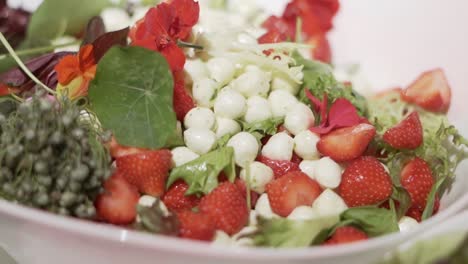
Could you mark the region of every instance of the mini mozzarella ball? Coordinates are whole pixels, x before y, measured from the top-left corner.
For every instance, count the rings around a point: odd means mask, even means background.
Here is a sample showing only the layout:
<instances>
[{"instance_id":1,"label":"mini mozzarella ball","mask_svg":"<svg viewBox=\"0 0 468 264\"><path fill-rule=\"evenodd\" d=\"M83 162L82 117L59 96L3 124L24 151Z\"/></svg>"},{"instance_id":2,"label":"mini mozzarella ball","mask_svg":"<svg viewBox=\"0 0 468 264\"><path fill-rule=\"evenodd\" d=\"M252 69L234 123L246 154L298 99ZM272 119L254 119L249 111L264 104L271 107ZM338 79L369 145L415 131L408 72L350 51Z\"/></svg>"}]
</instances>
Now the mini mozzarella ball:
<instances>
[{"instance_id":1,"label":"mini mozzarella ball","mask_svg":"<svg viewBox=\"0 0 468 264\"><path fill-rule=\"evenodd\" d=\"M320 155L316 147L317 142L320 140L320 137L316 134L312 132L309 130L305 130L297 134L294 138L294 152L300 157L305 160L313 160L318 159Z\"/></svg>"},{"instance_id":2,"label":"mini mozzarella ball","mask_svg":"<svg viewBox=\"0 0 468 264\"><path fill-rule=\"evenodd\" d=\"M316 218L320 217L319 216L315 210L312 207L308 206L298 206L300 207L296 207L288 216L287 219L294 220L308 220Z\"/></svg>"},{"instance_id":3,"label":"mini mozzarella ball","mask_svg":"<svg viewBox=\"0 0 468 264\"><path fill-rule=\"evenodd\" d=\"M236 70L235 64L230 60L226 58L218 57L214 57L216 58L211 58L206 64L210 77L219 83L223 85L226 84L231 81L234 77Z\"/></svg>"},{"instance_id":4,"label":"mini mozzarella ball","mask_svg":"<svg viewBox=\"0 0 468 264\"><path fill-rule=\"evenodd\" d=\"M310 177L310 178L315 180L315 170L317 166L318 160L303 160L299 165L300 170Z\"/></svg>"},{"instance_id":5,"label":"mini mozzarella ball","mask_svg":"<svg viewBox=\"0 0 468 264\"><path fill-rule=\"evenodd\" d=\"M342 169L340 165L328 157L322 157L317 163L315 170L315 179L322 187L329 188L333 189L339 186L342 176Z\"/></svg>"},{"instance_id":6,"label":"mini mozzarella ball","mask_svg":"<svg viewBox=\"0 0 468 264\"><path fill-rule=\"evenodd\" d=\"M241 167L244 167L254 161L257 156L259 149L259 145L257 139L251 134L247 132L240 132L235 135L228 141L227 146L234 148L234 155L236 164Z\"/></svg>"},{"instance_id":7,"label":"mini mozzarella ball","mask_svg":"<svg viewBox=\"0 0 468 264\"><path fill-rule=\"evenodd\" d=\"M214 104L214 111L217 116L228 118L235 119L239 118L243 116L245 112L247 107L246 100L240 93L234 90L226 88L219 92Z\"/></svg>"},{"instance_id":8,"label":"mini mozzarella ball","mask_svg":"<svg viewBox=\"0 0 468 264\"><path fill-rule=\"evenodd\" d=\"M214 128L216 118L215 115L211 109L202 107L196 107L192 109L185 115L184 122L185 128L205 128L210 129L210 130Z\"/></svg>"},{"instance_id":9,"label":"mini mozzarella ball","mask_svg":"<svg viewBox=\"0 0 468 264\"><path fill-rule=\"evenodd\" d=\"M299 134L301 132L306 130L314 124L315 119L312 110L306 105L302 103L297 103L299 104L294 105L290 111L288 111L285 117L284 125L288 131L295 135Z\"/></svg>"},{"instance_id":10,"label":"mini mozzarella ball","mask_svg":"<svg viewBox=\"0 0 468 264\"><path fill-rule=\"evenodd\" d=\"M250 97L256 95L258 95L266 97L270 89L270 84L271 74L264 72L260 70L251 70L245 72L238 77L230 83L231 87L239 92L246 97Z\"/></svg>"},{"instance_id":11,"label":"mini mozzarella ball","mask_svg":"<svg viewBox=\"0 0 468 264\"><path fill-rule=\"evenodd\" d=\"M195 100L198 106L208 107L212 107L213 105L213 101L218 85L214 80L207 78L200 78L194 82L192 89L193 97Z\"/></svg>"},{"instance_id":12,"label":"mini mozzarella ball","mask_svg":"<svg viewBox=\"0 0 468 264\"><path fill-rule=\"evenodd\" d=\"M294 82L294 81L283 78L284 77L275 76L271 81L271 89L274 90L282 90L287 92L291 94L291 95L295 95L298 93L300 86L300 84Z\"/></svg>"},{"instance_id":13,"label":"mini mozzarella ball","mask_svg":"<svg viewBox=\"0 0 468 264\"><path fill-rule=\"evenodd\" d=\"M247 101L247 109L245 114L244 119L247 123L252 123L256 122L263 121L272 117L272 115L268 101L264 98L259 96L251 96Z\"/></svg>"},{"instance_id":14,"label":"mini mozzarella ball","mask_svg":"<svg viewBox=\"0 0 468 264\"><path fill-rule=\"evenodd\" d=\"M103 20L105 27L107 31L115 31L128 27L131 23L130 17L129 17L127 13L124 9L111 7L103 10L100 15Z\"/></svg>"},{"instance_id":15,"label":"mini mozzarella ball","mask_svg":"<svg viewBox=\"0 0 468 264\"><path fill-rule=\"evenodd\" d=\"M400 232L407 232L415 228L419 225L418 221L411 217L405 216L404 216L399 220L398 224Z\"/></svg>"},{"instance_id":16,"label":"mini mozzarella ball","mask_svg":"<svg viewBox=\"0 0 468 264\"><path fill-rule=\"evenodd\" d=\"M325 189L317 198L314 202L312 206L317 213L321 216L329 216L338 215L348 209L348 208L343 199L331 189Z\"/></svg>"},{"instance_id":17,"label":"mini mozzarella ball","mask_svg":"<svg viewBox=\"0 0 468 264\"><path fill-rule=\"evenodd\" d=\"M298 102L297 98L288 92L283 90L276 90L271 92L268 98L268 99L272 113L274 117L284 117Z\"/></svg>"},{"instance_id":18,"label":"mini mozzarella ball","mask_svg":"<svg viewBox=\"0 0 468 264\"><path fill-rule=\"evenodd\" d=\"M209 73L207 68L204 62L199 59L195 59L193 60L187 60L184 66L184 69L187 74L185 75L187 80L187 83L192 83L198 80L209 77Z\"/></svg>"},{"instance_id":19,"label":"mini mozzarella ball","mask_svg":"<svg viewBox=\"0 0 468 264\"><path fill-rule=\"evenodd\" d=\"M199 155L188 148L186 147L177 147L171 150L172 156L172 160L176 167L180 166L193 160L198 159Z\"/></svg>"},{"instance_id":20,"label":"mini mozzarella ball","mask_svg":"<svg viewBox=\"0 0 468 264\"><path fill-rule=\"evenodd\" d=\"M266 184L273 180L274 174L272 169L264 164L256 161L254 161L249 165L250 173L250 180L247 176L247 171L245 168L241 170L240 174L240 178L246 182L249 180L251 189L260 194L264 192Z\"/></svg>"},{"instance_id":21,"label":"mini mozzarella ball","mask_svg":"<svg viewBox=\"0 0 468 264\"><path fill-rule=\"evenodd\" d=\"M255 211L257 215L268 219L277 218L279 218L279 216L273 212L271 207L269 201L268 195L265 193L261 195L257 201L255 208Z\"/></svg>"},{"instance_id":22,"label":"mini mozzarella ball","mask_svg":"<svg viewBox=\"0 0 468 264\"><path fill-rule=\"evenodd\" d=\"M215 144L217 138L214 132L206 128L196 128L192 127L184 131L184 140L187 147L194 152L201 155L206 153L210 151Z\"/></svg>"},{"instance_id":23,"label":"mini mozzarella ball","mask_svg":"<svg viewBox=\"0 0 468 264\"><path fill-rule=\"evenodd\" d=\"M138 201L138 205L146 207L151 207L157 200L157 198L149 195L144 195L140 197ZM169 216L169 212L165 204L160 200L159 201L159 207L165 216Z\"/></svg>"},{"instance_id":24,"label":"mini mozzarella ball","mask_svg":"<svg viewBox=\"0 0 468 264\"><path fill-rule=\"evenodd\" d=\"M228 134L235 134L241 131L241 128L238 122L232 119L220 117L216 117L216 127L215 132L218 139Z\"/></svg>"},{"instance_id":25,"label":"mini mozzarella ball","mask_svg":"<svg viewBox=\"0 0 468 264\"><path fill-rule=\"evenodd\" d=\"M293 138L285 132L281 132L272 136L264 146L262 150L262 155L270 159L275 160L291 160L293 154L294 142Z\"/></svg>"},{"instance_id":26,"label":"mini mozzarella ball","mask_svg":"<svg viewBox=\"0 0 468 264\"><path fill-rule=\"evenodd\" d=\"M250 210L249 217L249 221L248 225L251 226L256 226L258 223L257 218L257 214L255 210Z\"/></svg>"}]
</instances>

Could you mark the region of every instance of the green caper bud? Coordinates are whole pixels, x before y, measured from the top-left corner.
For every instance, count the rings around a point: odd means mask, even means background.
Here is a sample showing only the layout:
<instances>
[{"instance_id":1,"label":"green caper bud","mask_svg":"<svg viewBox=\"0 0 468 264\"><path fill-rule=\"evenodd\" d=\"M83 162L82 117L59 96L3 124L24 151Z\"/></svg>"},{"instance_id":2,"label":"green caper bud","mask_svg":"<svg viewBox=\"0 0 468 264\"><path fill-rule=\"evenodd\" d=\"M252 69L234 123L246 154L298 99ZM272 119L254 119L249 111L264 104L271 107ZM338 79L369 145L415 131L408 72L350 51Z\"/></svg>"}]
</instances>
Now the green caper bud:
<instances>
[{"instance_id":1,"label":"green caper bud","mask_svg":"<svg viewBox=\"0 0 468 264\"><path fill-rule=\"evenodd\" d=\"M73 118L70 114L66 113L68 114L63 115L61 119L62 123L65 126L63 127L68 127L72 124L73 120Z\"/></svg>"},{"instance_id":2,"label":"green caper bud","mask_svg":"<svg viewBox=\"0 0 468 264\"><path fill-rule=\"evenodd\" d=\"M64 190L68 182L68 179L64 177L61 177L56 180L56 187L60 190Z\"/></svg>"},{"instance_id":3,"label":"green caper bud","mask_svg":"<svg viewBox=\"0 0 468 264\"><path fill-rule=\"evenodd\" d=\"M1 168L0 171L0 179L3 179L4 181L8 181L13 179L13 175L11 171L7 168Z\"/></svg>"},{"instance_id":4,"label":"green caper bud","mask_svg":"<svg viewBox=\"0 0 468 264\"><path fill-rule=\"evenodd\" d=\"M89 169L86 165L82 164L77 167L72 171L71 172L71 177L72 179L77 181L81 181L85 179L86 179L89 174Z\"/></svg>"},{"instance_id":5,"label":"green caper bud","mask_svg":"<svg viewBox=\"0 0 468 264\"><path fill-rule=\"evenodd\" d=\"M69 185L69 190L73 191L71 192L76 192L80 191L82 187L81 183L77 182L70 182Z\"/></svg>"},{"instance_id":6,"label":"green caper bud","mask_svg":"<svg viewBox=\"0 0 468 264\"><path fill-rule=\"evenodd\" d=\"M29 129L27 130L26 130L24 135L26 140L30 141L34 139L36 135L35 131L33 129Z\"/></svg>"},{"instance_id":7,"label":"green caper bud","mask_svg":"<svg viewBox=\"0 0 468 264\"><path fill-rule=\"evenodd\" d=\"M41 185L48 188L49 187L52 185L52 178L50 176L40 175L36 177L37 182Z\"/></svg>"},{"instance_id":8,"label":"green caper bud","mask_svg":"<svg viewBox=\"0 0 468 264\"><path fill-rule=\"evenodd\" d=\"M76 128L72 130L72 134L74 137L75 138L79 140L82 139L85 134L85 131L81 128Z\"/></svg>"},{"instance_id":9,"label":"green caper bud","mask_svg":"<svg viewBox=\"0 0 468 264\"><path fill-rule=\"evenodd\" d=\"M2 190L6 195L10 196L14 196L15 192L15 190L14 185L10 183L7 183L2 186Z\"/></svg>"},{"instance_id":10,"label":"green caper bud","mask_svg":"<svg viewBox=\"0 0 468 264\"><path fill-rule=\"evenodd\" d=\"M50 137L49 141L51 144L58 145L62 143L64 139L63 136L63 134L59 131L55 131L55 133L54 131Z\"/></svg>"},{"instance_id":11,"label":"green caper bud","mask_svg":"<svg viewBox=\"0 0 468 264\"><path fill-rule=\"evenodd\" d=\"M39 160L34 163L34 171L40 174L44 174L48 172L48 165L45 161L41 160Z\"/></svg>"},{"instance_id":12,"label":"green caper bud","mask_svg":"<svg viewBox=\"0 0 468 264\"><path fill-rule=\"evenodd\" d=\"M34 203L41 207L45 206L49 204L49 198L47 194L48 193L40 192L38 193L36 193L34 197Z\"/></svg>"},{"instance_id":13,"label":"green caper bud","mask_svg":"<svg viewBox=\"0 0 468 264\"><path fill-rule=\"evenodd\" d=\"M46 112L44 111L48 111L51 110L53 105L52 104L49 100L45 99L47 100L41 100L39 101L40 105L40 110Z\"/></svg>"},{"instance_id":14,"label":"green caper bud","mask_svg":"<svg viewBox=\"0 0 468 264\"><path fill-rule=\"evenodd\" d=\"M65 208L61 207L59 208L57 213L60 215L66 216L70 215L69 210Z\"/></svg>"},{"instance_id":15,"label":"green caper bud","mask_svg":"<svg viewBox=\"0 0 468 264\"><path fill-rule=\"evenodd\" d=\"M67 207L75 203L76 199L76 194L66 191L68 192L63 193L60 200L60 205L63 206Z\"/></svg>"}]
</instances>

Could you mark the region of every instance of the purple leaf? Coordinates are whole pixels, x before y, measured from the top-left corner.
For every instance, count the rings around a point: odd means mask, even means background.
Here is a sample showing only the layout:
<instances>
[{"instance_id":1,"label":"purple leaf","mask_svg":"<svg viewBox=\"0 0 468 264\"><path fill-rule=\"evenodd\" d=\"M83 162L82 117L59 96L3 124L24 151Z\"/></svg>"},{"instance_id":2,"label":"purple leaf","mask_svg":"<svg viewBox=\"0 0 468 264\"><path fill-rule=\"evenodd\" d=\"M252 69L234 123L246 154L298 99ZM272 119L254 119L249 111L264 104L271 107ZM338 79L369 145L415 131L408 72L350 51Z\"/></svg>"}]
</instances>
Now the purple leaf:
<instances>
[{"instance_id":1,"label":"purple leaf","mask_svg":"<svg viewBox=\"0 0 468 264\"><path fill-rule=\"evenodd\" d=\"M12 46L15 47L24 39L26 33L26 29L29 22L30 13L21 9L17 9L11 8L6 5L6 1L2 0L0 3L0 32L4 34Z\"/></svg>"},{"instance_id":2,"label":"purple leaf","mask_svg":"<svg viewBox=\"0 0 468 264\"><path fill-rule=\"evenodd\" d=\"M95 16L89 20L84 36L83 40L82 45L91 44L99 37L105 34L106 30L105 31L105 26L103 20L100 16Z\"/></svg>"},{"instance_id":3,"label":"purple leaf","mask_svg":"<svg viewBox=\"0 0 468 264\"><path fill-rule=\"evenodd\" d=\"M128 46L127 38L129 30L129 28L125 28L120 30L106 33L100 36L92 43L93 45L93 50L95 61L98 62L110 48L116 45L124 46Z\"/></svg>"}]
</instances>

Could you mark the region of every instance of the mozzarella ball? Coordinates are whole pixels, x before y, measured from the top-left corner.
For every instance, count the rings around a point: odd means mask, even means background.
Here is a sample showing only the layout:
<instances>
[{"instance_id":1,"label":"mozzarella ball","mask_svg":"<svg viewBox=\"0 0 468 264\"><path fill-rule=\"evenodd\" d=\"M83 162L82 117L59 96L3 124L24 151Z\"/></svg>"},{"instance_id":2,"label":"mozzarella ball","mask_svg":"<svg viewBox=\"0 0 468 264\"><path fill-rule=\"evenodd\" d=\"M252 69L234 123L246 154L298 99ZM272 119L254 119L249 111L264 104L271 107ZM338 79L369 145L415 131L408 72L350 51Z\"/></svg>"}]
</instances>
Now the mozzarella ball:
<instances>
[{"instance_id":1,"label":"mozzarella ball","mask_svg":"<svg viewBox=\"0 0 468 264\"><path fill-rule=\"evenodd\" d=\"M218 87L218 85L214 80L207 78L200 78L195 81L192 88L193 97L195 100L198 106L207 107L212 107L215 94L216 91Z\"/></svg>"},{"instance_id":2,"label":"mozzarella ball","mask_svg":"<svg viewBox=\"0 0 468 264\"><path fill-rule=\"evenodd\" d=\"M206 128L190 128L184 131L184 140L187 147L194 152L201 155L206 153L210 151L215 144L216 140L216 136L214 132Z\"/></svg>"},{"instance_id":3,"label":"mozzarella ball","mask_svg":"<svg viewBox=\"0 0 468 264\"><path fill-rule=\"evenodd\" d=\"M228 142L227 146L233 147L234 151L235 161L238 166L243 167L247 166L250 163L254 161L257 156L259 148L259 145L256 138L252 134L245 132L241 132L233 136Z\"/></svg>"},{"instance_id":4,"label":"mozzarella ball","mask_svg":"<svg viewBox=\"0 0 468 264\"><path fill-rule=\"evenodd\" d=\"M310 178L315 180L315 170L317 166L318 162L318 160L303 160L299 165L300 170L309 176Z\"/></svg>"},{"instance_id":5,"label":"mozzarella ball","mask_svg":"<svg viewBox=\"0 0 468 264\"><path fill-rule=\"evenodd\" d=\"M187 83L192 83L203 78L207 78L209 77L209 73L207 68L204 62L199 59L195 59L193 60L186 60L184 67L186 74Z\"/></svg>"},{"instance_id":6,"label":"mozzarella ball","mask_svg":"<svg viewBox=\"0 0 468 264\"><path fill-rule=\"evenodd\" d=\"M180 166L193 160L197 159L200 156L188 148L186 147L177 147L171 150L172 156L172 160L176 167Z\"/></svg>"},{"instance_id":7,"label":"mozzarella ball","mask_svg":"<svg viewBox=\"0 0 468 264\"><path fill-rule=\"evenodd\" d=\"M158 200L154 197L149 195L144 195L140 197L137 204L145 207L150 207ZM165 204L160 200L159 201L159 207L162 212L165 216L169 216L169 212ZM137 219L138 222L140 219ZM138 216L136 217L138 218Z\"/></svg>"},{"instance_id":8,"label":"mozzarella ball","mask_svg":"<svg viewBox=\"0 0 468 264\"><path fill-rule=\"evenodd\" d=\"M331 216L338 215L348 209L348 207L340 196L330 189L325 189L317 198L314 202L312 206L317 213L321 216Z\"/></svg>"},{"instance_id":9,"label":"mozzarella ball","mask_svg":"<svg viewBox=\"0 0 468 264\"><path fill-rule=\"evenodd\" d=\"M220 117L216 117L216 127L215 132L218 139L222 137L227 134L235 134L241 131L241 128L238 122L232 119Z\"/></svg>"},{"instance_id":10,"label":"mozzarella ball","mask_svg":"<svg viewBox=\"0 0 468 264\"><path fill-rule=\"evenodd\" d=\"M255 72L258 71L262 71L260 67L256 65L252 64L247 65L245 67L245 71L251 71Z\"/></svg>"},{"instance_id":11,"label":"mozzarella ball","mask_svg":"<svg viewBox=\"0 0 468 264\"><path fill-rule=\"evenodd\" d=\"M248 225L251 226L256 226L258 224L257 219L257 214L255 210L250 210L249 217L249 221Z\"/></svg>"},{"instance_id":12,"label":"mozzarella ball","mask_svg":"<svg viewBox=\"0 0 468 264\"><path fill-rule=\"evenodd\" d=\"M285 117L284 125L288 131L295 135L296 135L305 130L309 129L314 123L315 119L312 110L306 105L302 103L298 103L291 108L287 113Z\"/></svg>"},{"instance_id":13,"label":"mozzarella ball","mask_svg":"<svg viewBox=\"0 0 468 264\"><path fill-rule=\"evenodd\" d=\"M264 192L266 184L273 180L274 174L272 169L264 164L256 161L254 161L249 165L250 173L250 179L248 179L247 171L245 168L241 170L240 174L240 178L246 182L249 180L251 189L260 194Z\"/></svg>"},{"instance_id":14,"label":"mozzarella ball","mask_svg":"<svg viewBox=\"0 0 468 264\"><path fill-rule=\"evenodd\" d=\"M300 84L293 82L295 81L289 80L279 76L276 76L272 79L271 84L271 89L274 90L282 90L287 92L292 95L296 95L298 93L300 86Z\"/></svg>"},{"instance_id":15,"label":"mozzarella ball","mask_svg":"<svg viewBox=\"0 0 468 264\"><path fill-rule=\"evenodd\" d=\"M316 134L312 132L309 130L305 130L297 134L294 138L294 152L300 157L305 160L313 160L318 159L320 155L316 147L317 142L320 140L320 137Z\"/></svg>"},{"instance_id":16,"label":"mozzarella ball","mask_svg":"<svg viewBox=\"0 0 468 264\"><path fill-rule=\"evenodd\" d=\"M234 77L236 70L235 64L230 60L226 58L219 57L215 57L215 58L210 59L206 64L208 70L211 78L215 80L217 82L223 85L229 83Z\"/></svg>"},{"instance_id":17,"label":"mozzarella ball","mask_svg":"<svg viewBox=\"0 0 468 264\"><path fill-rule=\"evenodd\" d=\"M243 116L246 110L247 106L245 98L238 92L234 90L228 88L220 91L215 101L214 106L214 111L217 116L228 118L235 119L239 118Z\"/></svg>"},{"instance_id":18,"label":"mozzarella ball","mask_svg":"<svg viewBox=\"0 0 468 264\"><path fill-rule=\"evenodd\" d=\"M272 136L264 146L262 150L262 155L270 159L275 160L291 160L293 153L294 141L292 137L285 132L281 132Z\"/></svg>"},{"instance_id":19,"label":"mozzarella ball","mask_svg":"<svg viewBox=\"0 0 468 264\"><path fill-rule=\"evenodd\" d=\"M244 119L247 123L252 123L256 122L263 121L272 117L272 114L267 99L264 98L259 96L251 96L247 101L247 109L245 114Z\"/></svg>"},{"instance_id":20,"label":"mozzarella ball","mask_svg":"<svg viewBox=\"0 0 468 264\"><path fill-rule=\"evenodd\" d=\"M265 193L261 195L257 201L255 208L255 211L257 215L268 219L277 218L279 218L279 216L273 212L271 207L269 201L268 195Z\"/></svg>"},{"instance_id":21,"label":"mozzarella ball","mask_svg":"<svg viewBox=\"0 0 468 264\"><path fill-rule=\"evenodd\" d=\"M200 107L196 107L192 109L185 115L184 122L185 128L202 128L213 129L215 124L215 116L212 110L208 108Z\"/></svg>"},{"instance_id":22,"label":"mozzarella ball","mask_svg":"<svg viewBox=\"0 0 468 264\"><path fill-rule=\"evenodd\" d=\"M115 31L128 27L131 23L130 18L127 13L124 9L114 7L110 7L103 10L100 15L103 20L105 27L108 32L111 31Z\"/></svg>"},{"instance_id":23,"label":"mozzarella ball","mask_svg":"<svg viewBox=\"0 0 468 264\"><path fill-rule=\"evenodd\" d=\"M312 207L308 206L300 206L298 207L297 207L289 214L287 218L291 220L308 220L316 218L320 217L319 216Z\"/></svg>"},{"instance_id":24,"label":"mozzarella ball","mask_svg":"<svg viewBox=\"0 0 468 264\"><path fill-rule=\"evenodd\" d=\"M339 164L334 161L328 157L322 157L318 162L315 169L315 178L318 183L323 187L328 188L334 188L338 187L341 181L342 175L342 169Z\"/></svg>"},{"instance_id":25,"label":"mozzarella ball","mask_svg":"<svg viewBox=\"0 0 468 264\"><path fill-rule=\"evenodd\" d=\"M268 99L272 113L274 117L284 117L298 102L297 98L289 93L289 92L282 90L276 90L271 92L268 98Z\"/></svg>"},{"instance_id":26,"label":"mozzarella ball","mask_svg":"<svg viewBox=\"0 0 468 264\"><path fill-rule=\"evenodd\" d=\"M411 217L405 216L404 216L399 220L398 225L401 233L402 232L407 232L415 228L419 225L418 221Z\"/></svg>"},{"instance_id":27,"label":"mozzarella ball","mask_svg":"<svg viewBox=\"0 0 468 264\"><path fill-rule=\"evenodd\" d=\"M231 87L239 92L246 97L250 97L256 95L258 95L266 97L270 89L270 84L271 74L264 72L260 70L251 70L245 72L229 84Z\"/></svg>"}]
</instances>

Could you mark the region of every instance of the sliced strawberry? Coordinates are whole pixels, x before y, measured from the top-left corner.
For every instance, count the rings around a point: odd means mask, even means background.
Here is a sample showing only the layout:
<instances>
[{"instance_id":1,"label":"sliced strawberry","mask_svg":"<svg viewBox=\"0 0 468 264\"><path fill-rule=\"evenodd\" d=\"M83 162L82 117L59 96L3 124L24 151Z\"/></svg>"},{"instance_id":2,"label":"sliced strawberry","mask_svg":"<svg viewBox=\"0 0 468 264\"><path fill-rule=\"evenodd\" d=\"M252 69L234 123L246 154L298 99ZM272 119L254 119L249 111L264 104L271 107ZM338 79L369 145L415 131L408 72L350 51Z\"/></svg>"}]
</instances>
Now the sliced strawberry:
<instances>
[{"instance_id":1,"label":"sliced strawberry","mask_svg":"<svg viewBox=\"0 0 468 264\"><path fill-rule=\"evenodd\" d=\"M135 154L145 151L149 149L145 149L133 147L128 147L120 145L113 136L110 141L110 142L107 143L110 151L111 157L115 159L121 157L128 155Z\"/></svg>"},{"instance_id":2,"label":"sliced strawberry","mask_svg":"<svg viewBox=\"0 0 468 264\"><path fill-rule=\"evenodd\" d=\"M183 210L177 213L177 217L180 225L179 230L179 237L185 238L206 241L211 241L213 238L216 230L214 225L212 221L208 215L203 213L199 213L188 210Z\"/></svg>"},{"instance_id":3,"label":"sliced strawberry","mask_svg":"<svg viewBox=\"0 0 468 264\"><path fill-rule=\"evenodd\" d=\"M189 187L184 181L177 181L170 187L164 195L162 199L163 202L169 210L175 212L188 209L189 210L199 205L200 199L195 195L185 195L185 194Z\"/></svg>"},{"instance_id":4,"label":"sliced strawberry","mask_svg":"<svg viewBox=\"0 0 468 264\"><path fill-rule=\"evenodd\" d=\"M419 116L418 112L414 111L398 124L385 132L383 136L383 140L387 143L394 148L399 149L413 149L417 148L422 144L423 140L423 130L421 122Z\"/></svg>"},{"instance_id":5,"label":"sliced strawberry","mask_svg":"<svg viewBox=\"0 0 468 264\"><path fill-rule=\"evenodd\" d=\"M368 238L367 234L360 230L354 227L350 226L345 226L337 228L333 235L323 244L326 245L334 245L350 243L358 241L367 240Z\"/></svg>"},{"instance_id":6,"label":"sliced strawberry","mask_svg":"<svg viewBox=\"0 0 468 264\"><path fill-rule=\"evenodd\" d=\"M307 44L312 46L311 49L311 55L313 59L319 60L326 63L331 63L331 50L329 42L325 34L318 34L313 36L307 40Z\"/></svg>"},{"instance_id":7,"label":"sliced strawberry","mask_svg":"<svg viewBox=\"0 0 468 264\"><path fill-rule=\"evenodd\" d=\"M188 92L185 87L183 73L181 72L174 72L174 84L173 107L176 114L178 120L183 121L185 116L191 109L195 107L195 104L192 97Z\"/></svg>"},{"instance_id":8,"label":"sliced strawberry","mask_svg":"<svg viewBox=\"0 0 468 264\"><path fill-rule=\"evenodd\" d=\"M235 182L234 182L243 195L246 200L247 197L246 186L245 182L241 179L236 179ZM251 207L254 208L259 197L259 194L253 191L250 191L250 195Z\"/></svg>"},{"instance_id":9,"label":"sliced strawberry","mask_svg":"<svg viewBox=\"0 0 468 264\"><path fill-rule=\"evenodd\" d=\"M136 186L140 192L155 196L160 196L164 193L166 181L171 167L171 161L172 155L170 151L164 149L162 150L146 151L135 154L127 155L116 159L117 168L128 182Z\"/></svg>"},{"instance_id":10,"label":"sliced strawberry","mask_svg":"<svg viewBox=\"0 0 468 264\"><path fill-rule=\"evenodd\" d=\"M381 91L377 93L372 97L377 98L384 98L388 96L395 96L402 97L403 92L402 88L398 87L394 87L386 90Z\"/></svg>"},{"instance_id":11,"label":"sliced strawberry","mask_svg":"<svg viewBox=\"0 0 468 264\"><path fill-rule=\"evenodd\" d=\"M266 33L258 38L258 42L259 44L276 43L283 42L287 40L287 36L284 34L276 30L271 30Z\"/></svg>"},{"instance_id":12,"label":"sliced strawberry","mask_svg":"<svg viewBox=\"0 0 468 264\"><path fill-rule=\"evenodd\" d=\"M261 155L256 159L260 162L268 166L273 170L275 179L281 177L286 174L290 172L296 171L300 171L300 169L298 163L290 161L284 160L273 160Z\"/></svg>"},{"instance_id":13,"label":"sliced strawberry","mask_svg":"<svg viewBox=\"0 0 468 264\"><path fill-rule=\"evenodd\" d=\"M343 173L341 183L339 187L339 193L349 207L372 205L382 202L388 199L392 192L392 182L390 176L380 162L376 158L369 156L364 156L350 163Z\"/></svg>"},{"instance_id":14,"label":"sliced strawberry","mask_svg":"<svg viewBox=\"0 0 468 264\"><path fill-rule=\"evenodd\" d=\"M317 148L322 155L327 156L338 162L352 160L362 155L371 141L374 137L376 132L375 128L371 124L362 123L354 126L335 130L328 134L322 136L320 140L317 144Z\"/></svg>"},{"instance_id":15,"label":"sliced strawberry","mask_svg":"<svg viewBox=\"0 0 468 264\"><path fill-rule=\"evenodd\" d=\"M416 157L406 164L402 170L400 176L400 181L403 187L407 190L411 197L411 203L412 207L417 207L421 209L425 209L427 198L434 184L434 179L430 168L426 161Z\"/></svg>"},{"instance_id":16,"label":"sliced strawberry","mask_svg":"<svg viewBox=\"0 0 468 264\"><path fill-rule=\"evenodd\" d=\"M284 217L288 216L296 207L303 205L311 205L320 194L322 191L318 183L300 171L295 172L291 172L267 184L266 189L271 207L274 213Z\"/></svg>"},{"instance_id":17,"label":"sliced strawberry","mask_svg":"<svg viewBox=\"0 0 468 264\"><path fill-rule=\"evenodd\" d=\"M136 206L140 196L136 188L127 182L125 180L119 172L115 172L104 184L104 192L98 196L95 202L98 217L106 222L114 224L127 224L131 223L135 220L137 212L136 211Z\"/></svg>"},{"instance_id":18,"label":"sliced strawberry","mask_svg":"<svg viewBox=\"0 0 468 264\"><path fill-rule=\"evenodd\" d=\"M295 153L293 153L291 160L291 162L298 164L299 164L304 160Z\"/></svg>"},{"instance_id":19,"label":"sliced strawberry","mask_svg":"<svg viewBox=\"0 0 468 264\"><path fill-rule=\"evenodd\" d=\"M438 112L447 112L451 102L451 89L446 77L442 69L437 69L425 72L416 79L410 86L405 89L403 98L408 102L416 104L429 111Z\"/></svg>"},{"instance_id":20,"label":"sliced strawberry","mask_svg":"<svg viewBox=\"0 0 468 264\"><path fill-rule=\"evenodd\" d=\"M246 199L242 193L234 183L227 182L223 182L209 194L202 198L199 207L200 211L210 217L216 228L225 232L230 235L232 235L238 232L247 224L249 217L249 210L247 207Z\"/></svg>"}]
</instances>

